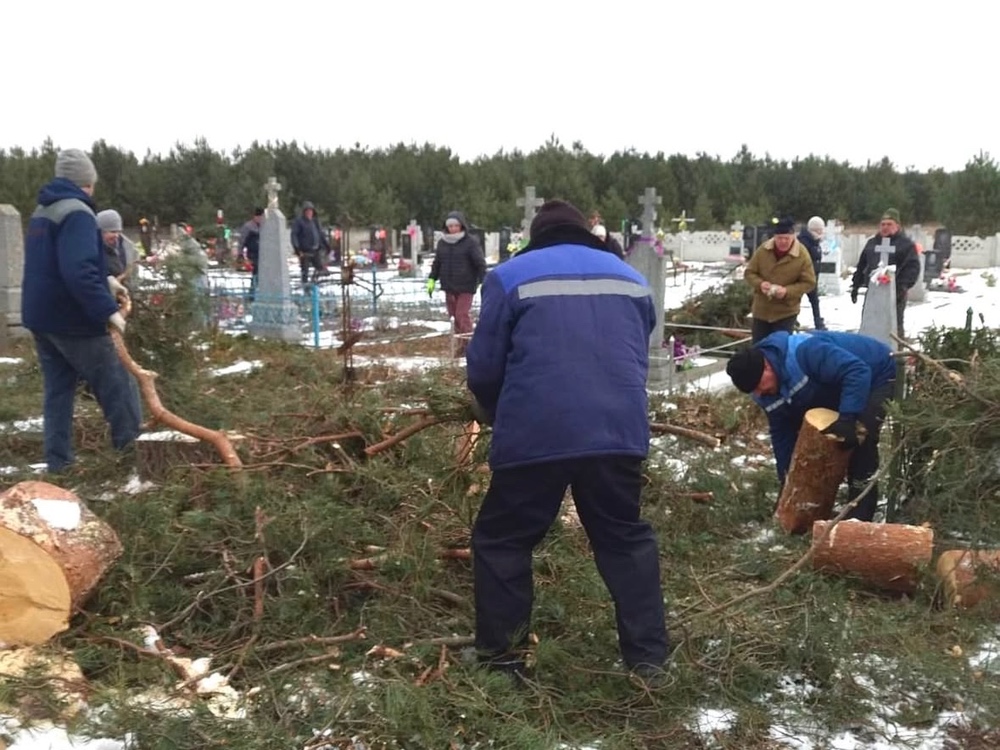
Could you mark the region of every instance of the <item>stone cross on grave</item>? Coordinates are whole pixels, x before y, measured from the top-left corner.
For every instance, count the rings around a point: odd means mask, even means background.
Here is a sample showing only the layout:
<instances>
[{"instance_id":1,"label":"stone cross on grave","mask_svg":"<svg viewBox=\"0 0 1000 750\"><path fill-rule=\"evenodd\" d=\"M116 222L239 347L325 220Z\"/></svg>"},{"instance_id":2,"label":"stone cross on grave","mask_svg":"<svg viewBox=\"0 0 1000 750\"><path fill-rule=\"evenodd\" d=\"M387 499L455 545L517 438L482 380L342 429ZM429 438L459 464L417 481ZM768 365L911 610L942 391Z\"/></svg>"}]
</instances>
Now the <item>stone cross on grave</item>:
<instances>
[{"instance_id":1,"label":"stone cross on grave","mask_svg":"<svg viewBox=\"0 0 1000 750\"><path fill-rule=\"evenodd\" d=\"M686 231L688 223L695 223L697 219L686 217L686 210L682 210L681 215L672 219L672 222L676 223L679 232L683 232Z\"/></svg>"},{"instance_id":2,"label":"stone cross on grave","mask_svg":"<svg viewBox=\"0 0 1000 750\"><path fill-rule=\"evenodd\" d=\"M643 236L650 237L655 233L655 223L657 216L656 206L662 204L662 197L657 195L654 187L646 187L643 195L638 196L638 201L643 208L643 211L641 219Z\"/></svg>"},{"instance_id":3,"label":"stone cross on grave","mask_svg":"<svg viewBox=\"0 0 1000 750\"><path fill-rule=\"evenodd\" d=\"M523 235L528 237L530 230L530 225L535 215L537 208L544 204L544 199L536 197L536 188L533 186L526 186L523 198L518 198L516 202L518 207L523 207L524 211L524 215L521 226Z\"/></svg>"},{"instance_id":4,"label":"stone cross on grave","mask_svg":"<svg viewBox=\"0 0 1000 750\"><path fill-rule=\"evenodd\" d=\"M876 248L876 252L879 256L879 267L887 268L889 264L889 257L895 250L888 237L883 237L880 244Z\"/></svg>"},{"instance_id":5,"label":"stone cross on grave","mask_svg":"<svg viewBox=\"0 0 1000 750\"><path fill-rule=\"evenodd\" d=\"M279 209L278 197L278 193L282 188L282 186L273 175L264 186L266 191L268 204L266 208L273 209Z\"/></svg>"}]
</instances>

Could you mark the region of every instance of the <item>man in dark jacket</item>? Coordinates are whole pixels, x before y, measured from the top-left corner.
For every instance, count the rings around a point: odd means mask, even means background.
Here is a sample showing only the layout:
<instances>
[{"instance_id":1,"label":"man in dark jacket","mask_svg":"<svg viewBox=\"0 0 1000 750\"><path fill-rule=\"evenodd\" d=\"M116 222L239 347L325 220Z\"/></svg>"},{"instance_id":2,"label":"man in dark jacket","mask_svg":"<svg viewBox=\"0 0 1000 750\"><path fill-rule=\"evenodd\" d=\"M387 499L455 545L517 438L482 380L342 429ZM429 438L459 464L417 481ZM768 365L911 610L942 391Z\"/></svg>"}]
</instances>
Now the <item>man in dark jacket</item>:
<instances>
[{"instance_id":1,"label":"man in dark jacket","mask_svg":"<svg viewBox=\"0 0 1000 750\"><path fill-rule=\"evenodd\" d=\"M821 216L813 216L802 229L797 238L802 245L806 248L811 258L817 281L820 273L820 265L822 258L822 242L825 232L825 223ZM807 294L812 310L815 330L827 330L820 312L818 284Z\"/></svg>"},{"instance_id":2,"label":"man in dark jacket","mask_svg":"<svg viewBox=\"0 0 1000 750\"><path fill-rule=\"evenodd\" d=\"M244 224L240 231L242 239L241 250L250 264L252 271L251 286L249 300L253 302L259 276L260 230L264 217L264 211L263 207L256 207L254 211L252 218Z\"/></svg>"},{"instance_id":3,"label":"man in dark jacket","mask_svg":"<svg viewBox=\"0 0 1000 750\"><path fill-rule=\"evenodd\" d=\"M649 524L640 518L641 467L649 442L646 387L649 340L656 318L650 287L639 273L613 256L590 230L581 212L563 201L548 201L531 222L529 246L485 276L480 320L467 352L467 383L477 402L481 420L494 425L489 457L493 479L474 525L473 536L477 650L481 659L493 668L520 673L532 607L532 552L557 516L567 486L571 487L576 507L593 548L596 564L615 602L619 642L626 666L641 676L655 676L667 661L668 649L656 538Z\"/></svg>"},{"instance_id":4,"label":"man in dark jacket","mask_svg":"<svg viewBox=\"0 0 1000 750\"><path fill-rule=\"evenodd\" d=\"M294 220L291 231L291 240L294 251L299 259L301 272L301 281L304 287L309 281L309 268L315 268L314 279L326 269L326 255L330 249L328 235L322 227L316 214L314 205L310 202L306 201L299 216Z\"/></svg>"},{"instance_id":5,"label":"man in dark jacket","mask_svg":"<svg viewBox=\"0 0 1000 750\"><path fill-rule=\"evenodd\" d=\"M468 224L463 212L453 211L445 219L445 233L436 246L435 255L427 285L429 295L433 294L437 282L445 292L448 315L454 319L455 334L467 334L472 332L471 306L473 298L486 273L485 257L478 241L468 230Z\"/></svg>"},{"instance_id":6,"label":"man in dark jacket","mask_svg":"<svg viewBox=\"0 0 1000 750\"><path fill-rule=\"evenodd\" d=\"M863 249L852 282L851 300L853 304L857 302L859 287L868 287L870 277L878 268L880 261L878 246L884 238L888 238L893 250L888 256L888 265L895 267L897 322L897 334L902 338L904 334L904 317L908 291L917 281L920 274L920 263L916 248L912 241L901 229L899 210L890 207L884 213L880 222L879 233L868 240Z\"/></svg>"},{"instance_id":7,"label":"man in dark jacket","mask_svg":"<svg viewBox=\"0 0 1000 750\"><path fill-rule=\"evenodd\" d=\"M857 498L879 467L878 443L880 430L885 416L885 403L893 397L896 367L889 347L872 338L857 334L826 331L809 334L773 333L753 346L734 355L727 366L727 372L738 389L751 395L767 414L779 481L784 484L803 419L809 409L821 407L838 411L839 419L824 432L841 441L844 449L853 449L848 468L849 500ZM870 522L878 503L878 492L875 486L847 516ZM867 435L859 445L856 422L866 427Z\"/></svg>"},{"instance_id":8,"label":"man in dark jacket","mask_svg":"<svg viewBox=\"0 0 1000 750\"><path fill-rule=\"evenodd\" d=\"M27 230L22 295L22 322L33 335L44 382L44 452L49 472L59 472L73 462L72 433L74 402L78 380L84 380L98 401L111 430L112 443L118 451L129 447L140 433L141 415L137 386L119 360L107 328L109 324L123 333L126 325L115 298L128 292L107 270L105 255L101 248L92 195L98 174L86 153L72 148L56 155L55 179L42 187Z\"/></svg>"}]
</instances>

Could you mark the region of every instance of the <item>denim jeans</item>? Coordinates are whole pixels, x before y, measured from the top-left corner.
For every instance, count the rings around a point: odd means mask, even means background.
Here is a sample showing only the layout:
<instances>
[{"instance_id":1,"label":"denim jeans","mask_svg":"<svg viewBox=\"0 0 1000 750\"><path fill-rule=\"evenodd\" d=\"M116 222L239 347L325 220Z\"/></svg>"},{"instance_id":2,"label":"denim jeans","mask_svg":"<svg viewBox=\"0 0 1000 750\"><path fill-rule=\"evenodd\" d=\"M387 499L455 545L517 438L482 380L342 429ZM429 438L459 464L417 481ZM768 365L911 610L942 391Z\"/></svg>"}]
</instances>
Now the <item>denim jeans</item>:
<instances>
[{"instance_id":1,"label":"denim jeans","mask_svg":"<svg viewBox=\"0 0 1000 750\"><path fill-rule=\"evenodd\" d=\"M73 462L73 415L76 390L80 378L87 383L97 400L110 427L113 446L119 451L131 445L139 434L142 417L137 384L118 358L110 335L86 336L70 336L33 332L44 384L44 458L50 472L59 472Z\"/></svg>"}]
</instances>

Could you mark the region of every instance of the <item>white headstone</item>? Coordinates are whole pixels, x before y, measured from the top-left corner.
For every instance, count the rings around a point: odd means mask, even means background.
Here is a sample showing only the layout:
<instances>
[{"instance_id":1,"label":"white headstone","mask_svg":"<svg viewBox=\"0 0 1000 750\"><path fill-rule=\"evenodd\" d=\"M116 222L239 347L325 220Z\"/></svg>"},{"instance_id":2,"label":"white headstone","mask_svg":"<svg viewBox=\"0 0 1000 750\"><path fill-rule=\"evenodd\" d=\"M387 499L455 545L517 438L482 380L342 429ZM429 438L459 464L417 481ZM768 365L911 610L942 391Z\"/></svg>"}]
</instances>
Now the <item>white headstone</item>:
<instances>
[{"instance_id":1,"label":"white headstone","mask_svg":"<svg viewBox=\"0 0 1000 750\"><path fill-rule=\"evenodd\" d=\"M650 337L650 360L648 381L652 384L661 384L667 382L673 369L672 349L663 348L665 291L666 281L666 260L654 249L654 242L656 211L655 206L662 203L662 198L657 196L654 188L647 188L642 196L639 196L639 202L643 209L642 220L643 224L641 237L633 241L626 258L628 264L645 277L651 288L656 315L656 325Z\"/></svg>"},{"instance_id":2,"label":"white headstone","mask_svg":"<svg viewBox=\"0 0 1000 750\"><path fill-rule=\"evenodd\" d=\"M844 285L843 270L842 226L834 220L827 220L823 241L821 243L822 254L817 285L820 292L825 295L836 296L843 294Z\"/></svg>"},{"instance_id":3,"label":"white headstone","mask_svg":"<svg viewBox=\"0 0 1000 750\"><path fill-rule=\"evenodd\" d=\"M3 327L3 334L25 333L21 327L21 287L23 274L24 250L21 217L15 206L0 203L0 323Z\"/></svg>"},{"instance_id":4,"label":"white headstone","mask_svg":"<svg viewBox=\"0 0 1000 750\"><path fill-rule=\"evenodd\" d=\"M301 342L303 336L298 309L291 299L291 288L288 262L291 252L290 237L285 218L277 204L277 192L281 187L272 176L266 186L268 202L260 232L260 251L258 284L250 311L252 318L249 328L252 336L295 343Z\"/></svg>"}]
</instances>

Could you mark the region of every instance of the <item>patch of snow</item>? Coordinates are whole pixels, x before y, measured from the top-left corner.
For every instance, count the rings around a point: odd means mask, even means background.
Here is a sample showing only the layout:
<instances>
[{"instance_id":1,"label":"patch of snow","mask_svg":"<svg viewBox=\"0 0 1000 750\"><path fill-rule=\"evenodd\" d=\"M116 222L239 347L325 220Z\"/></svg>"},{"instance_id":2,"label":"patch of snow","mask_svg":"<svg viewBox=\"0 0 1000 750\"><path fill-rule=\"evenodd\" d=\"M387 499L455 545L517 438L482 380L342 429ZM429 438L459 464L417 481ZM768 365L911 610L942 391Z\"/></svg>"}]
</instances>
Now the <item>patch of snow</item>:
<instances>
[{"instance_id":1,"label":"patch of snow","mask_svg":"<svg viewBox=\"0 0 1000 750\"><path fill-rule=\"evenodd\" d=\"M145 482L140 479L137 473L132 473L125 485L121 486L120 494L136 495L151 490L157 486L152 482L146 481Z\"/></svg>"},{"instance_id":2,"label":"patch of snow","mask_svg":"<svg viewBox=\"0 0 1000 750\"><path fill-rule=\"evenodd\" d=\"M211 370L209 374L213 377L219 377L237 374L246 374L263 367L263 362L258 360L250 361L243 360L235 363L227 367L215 369Z\"/></svg>"},{"instance_id":3,"label":"patch of snow","mask_svg":"<svg viewBox=\"0 0 1000 750\"><path fill-rule=\"evenodd\" d=\"M0 357L0 365L13 365L22 364L24 360L21 358L4 357Z\"/></svg>"},{"instance_id":4,"label":"patch of snow","mask_svg":"<svg viewBox=\"0 0 1000 750\"><path fill-rule=\"evenodd\" d=\"M395 357L373 358L361 356L354 356L354 365L359 366L382 365L401 371L416 372L424 372L450 365L465 367L465 358L439 357Z\"/></svg>"},{"instance_id":5,"label":"patch of snow","mask_svg":"<svg viewBox=\"0 0 1000 750\"><path fill-rule=\"evenodd\" d=\"M0 432L41 432L43 428L43 417L33 417L8 423L0 423Z\"/></svg>"},{"instance_id":6,"label":"patch of snow","mask_svg":"<svg viewBox=\"0 0 1000 750\"><path fill-rule=\"evenodd\" d=\"M719 746L720 735L724 735L731 731L738 718L738 714L730 709L721 709L703 708L698 710L689 728L699 735L704 743L709 747Z\"/></svg>"},{"instance_id":7,"label":"patch of snow","mask_svg":"<svg viewBox=\"0 0 1000 750\"><path fill-rule=\"evenodd\" d=\"M165 430L161 431L145 433L140 434L135 440L139 441L178 442L198 442L196 438L190 436L173 430Z\"/></svg>"},{"instance_id":8,"label":"patch of snow","mask_svg":"<svg viewBox=\"0 0 1000 750\"><path fill-rule=\"evenodd\" d=\"M11 737L11 743L6 746L8 750L128 750L134 747L131 737L121 740L105 738L86 738L68 733L64 728L55 726L49 722L43 722L28 728L22 728L16 719L0 716L0 730Z\"/></svg>"},{"instance_id":9,"label":"patch of snow","mask_svg":"<svg viewBox=\"0 0 1000 750\"><path fill-rule=\"evenodd\" d=\"M21 472L25 470L25 467L21 466L5 466L0 468L0 476L5 476ZM35 463L34 464L30 464L26 467L33 473L38 474L45 472L47 469L47 464L43 463Z\"/></svg>"},{"instance_id":10,"label":"patch of snow","mask_svg":"<svg viewBox=\"0 0 1000 750\"><path fill-rule=\"evenodd\" d=\"M81 520L81 509L79 503L73 500L57 499L33 498L32 502L37 513L48 526L57 529L70 531L78 528Z\"/></svg>"}]
</instances>

